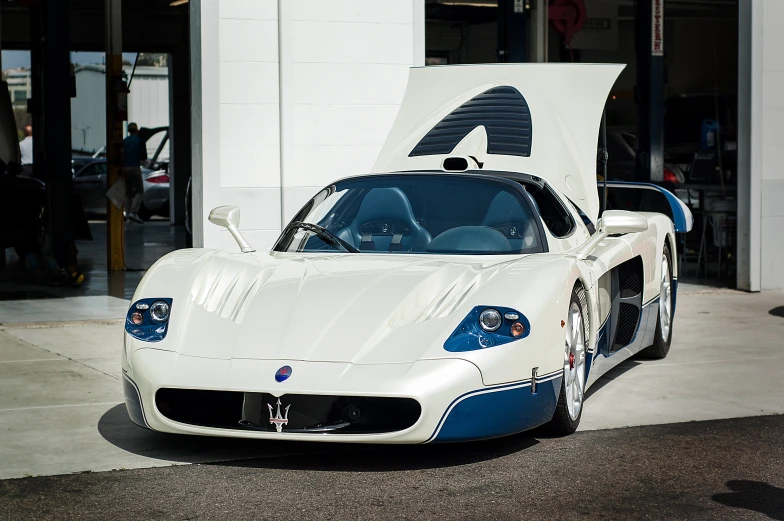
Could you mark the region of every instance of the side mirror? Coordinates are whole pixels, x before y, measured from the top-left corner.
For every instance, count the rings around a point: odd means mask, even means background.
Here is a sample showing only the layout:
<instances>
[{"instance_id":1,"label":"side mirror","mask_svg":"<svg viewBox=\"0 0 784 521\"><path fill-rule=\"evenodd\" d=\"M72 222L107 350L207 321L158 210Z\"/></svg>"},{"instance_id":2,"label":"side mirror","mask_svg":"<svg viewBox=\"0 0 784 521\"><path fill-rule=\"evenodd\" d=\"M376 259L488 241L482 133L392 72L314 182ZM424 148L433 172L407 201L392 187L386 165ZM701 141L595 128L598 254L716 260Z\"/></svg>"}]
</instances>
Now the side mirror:
<instances>
[{"instance_id":1,"label":"side mirror","mask_svg":"<svg viewBox=\"0 0 784 521\"><path fill-rule=\"evenodd\" d=\"M600 230L607 234L621 234L643 232L648 229L648 222L645 217L637 213L621 210L608 210L602 213Z\"/></svg>"},{"instance_id":2,"label":"side mirror","mask_svg":"<svg viewBox=\"0 0 784 521\"><path fill-rule=\"evenodd\" d=\"M254 252L255 250L246 240L241 234L238 229L240 221L240 208L235 206L221 206L213 209L210 213L208 219L213 224L226 228L233 237L241 249L242 253Z\"/></svg>"}]
</instances>

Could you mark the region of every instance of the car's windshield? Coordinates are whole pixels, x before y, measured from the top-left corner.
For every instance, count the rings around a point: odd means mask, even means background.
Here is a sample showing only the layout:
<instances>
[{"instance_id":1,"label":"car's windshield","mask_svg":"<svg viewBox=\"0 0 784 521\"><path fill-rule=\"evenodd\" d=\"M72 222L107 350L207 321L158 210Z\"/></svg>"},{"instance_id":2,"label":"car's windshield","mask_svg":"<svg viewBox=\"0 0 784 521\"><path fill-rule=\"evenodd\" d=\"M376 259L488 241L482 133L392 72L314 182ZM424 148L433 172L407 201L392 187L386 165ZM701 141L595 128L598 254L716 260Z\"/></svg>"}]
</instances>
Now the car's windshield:
<instances>
[{"instance_id":1,"label":"car's windshield","mask_svg":"<svg viewBox=\"0 0 784 521\"><path fill-rule=\"evenodd\" d=\"M546 247L532 201L521 185L504 180L447 174L389 174L348 179L326 188L309 201L284 231L275 247L275 251L310 252L347 251L365 253L493 254L511 254L544 252Z\"/></svg>"}]
</instances>

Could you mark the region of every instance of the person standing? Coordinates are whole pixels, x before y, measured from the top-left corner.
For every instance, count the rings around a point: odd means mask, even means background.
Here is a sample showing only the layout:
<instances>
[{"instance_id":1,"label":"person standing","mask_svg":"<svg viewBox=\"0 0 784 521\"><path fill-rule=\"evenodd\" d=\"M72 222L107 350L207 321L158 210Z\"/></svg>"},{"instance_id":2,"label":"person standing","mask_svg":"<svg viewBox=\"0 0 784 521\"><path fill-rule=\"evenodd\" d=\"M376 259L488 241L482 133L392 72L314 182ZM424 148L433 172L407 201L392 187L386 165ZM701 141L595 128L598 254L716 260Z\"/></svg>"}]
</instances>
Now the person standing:
<instances>
[{"instance_id":1,"label":"person standing","mask_svg":"<svg viewBox=\"0 0 784 521\"><path fill-rule=\"evenodd\" d=\"M24 139L19 144L21 155L21 162L23 173L30 176L33 162L33 130L31 125L26 125L23 129Z\"/></svg>"},{"instance_id":2,"label":"person standing","mask_svg":"<svg viewBox=\"0 0 784 521\"><path fill-rule=\"evenodd\" d=\"M138 127L136 123L128 123L128 130L129 135L124 139L123 144L124 156L122 173L125 181L126 190L125 195L125 207L126 217L130 220L139 224L143 223L142 219L138 216L138 211L141 205L143 194L143 183L141 169L141 162L147 159L146 143L138 136Z\"/></svg>"}]
</instances>

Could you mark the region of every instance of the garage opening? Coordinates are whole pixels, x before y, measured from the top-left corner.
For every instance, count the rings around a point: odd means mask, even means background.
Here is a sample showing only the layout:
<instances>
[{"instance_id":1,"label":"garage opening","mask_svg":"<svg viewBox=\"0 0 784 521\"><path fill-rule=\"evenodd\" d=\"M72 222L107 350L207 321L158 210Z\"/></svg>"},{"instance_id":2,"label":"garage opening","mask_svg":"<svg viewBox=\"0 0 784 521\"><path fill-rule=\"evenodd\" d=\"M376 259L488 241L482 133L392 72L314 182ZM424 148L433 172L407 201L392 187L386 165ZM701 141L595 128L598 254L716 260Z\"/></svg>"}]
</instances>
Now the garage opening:
<instances>
[{"instance_id":1,"label":"garage opening","mask_svg":"<svg viewBox=\"0 0 784 521\"><path fill-rule=\"evenodd\" d=\"M681 280L702 284L733 287L736 283L737 199L738 0L580 0L558 1L539 0L426 0L426 65L435 65L498 62L530 62L627 63L606 104L608 164L608 180L652 182L671 190L691 208L696 223L692 231L679 238ZM597 179L602 179L603 171L597 159Z\"/></svg>"},{"instance_id":2,"label":"garage opening","mask_svg":"<svg viewBox=\"0 0 784 521\"><path fill-rule=\"evenodd\" d=\"M97 295L130 298L145 270L163 254L187 246L185 195L191 171L189 3L167 0L75 0L64 6L49 2L2 2L0 16L3 79L6 83L13 122L3 129L4 134L13 134L22 147L3 158L2 195L4 210L0 227L0 300ZM123 142L134 125L138 128L138 187L125 202L126 189L115 185L131 155L123 152ZM140 223L128 215L128 206L133 206Z\"/></svg>"}]
</instances>

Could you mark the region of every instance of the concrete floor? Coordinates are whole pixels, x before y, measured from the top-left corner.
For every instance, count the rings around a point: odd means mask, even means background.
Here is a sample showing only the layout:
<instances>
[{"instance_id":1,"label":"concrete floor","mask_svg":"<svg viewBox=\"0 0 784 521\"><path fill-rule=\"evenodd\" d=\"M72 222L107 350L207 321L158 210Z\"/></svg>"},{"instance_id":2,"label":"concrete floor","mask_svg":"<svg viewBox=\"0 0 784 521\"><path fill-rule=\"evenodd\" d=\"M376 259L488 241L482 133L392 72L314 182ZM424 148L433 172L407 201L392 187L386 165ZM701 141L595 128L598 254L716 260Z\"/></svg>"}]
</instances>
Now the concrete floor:
<instances>
[{"instance_id":1,"label":"concrete floor","mask_svg":"<svg viewBox=\"0 0 784 521\"><path fill-rule=\"evenodd\" d=\"M186 463L321 452L356 451L360 448L331 445L279 443L174 436L155 433L133 426L126 416L119 376L123 318L129 302L111 297L80 298L0 303L0 479L27 476L159 466ZM784 291L750 294L682 285L679 296L673 343L669 357L662 361L629 360L606 375L589 392L580 430L599 429L784 413L784 319L770 312L784 304Z\"/></svg>"}]
</instances>

